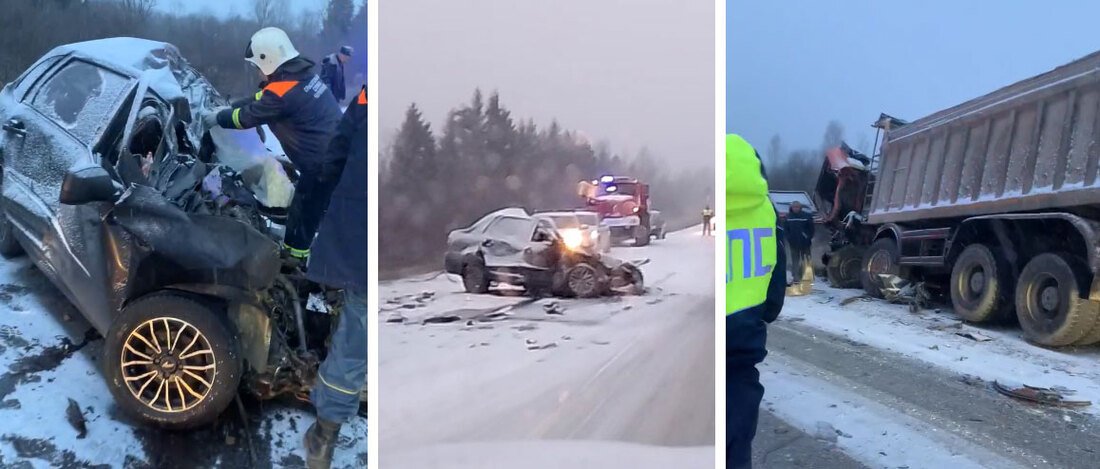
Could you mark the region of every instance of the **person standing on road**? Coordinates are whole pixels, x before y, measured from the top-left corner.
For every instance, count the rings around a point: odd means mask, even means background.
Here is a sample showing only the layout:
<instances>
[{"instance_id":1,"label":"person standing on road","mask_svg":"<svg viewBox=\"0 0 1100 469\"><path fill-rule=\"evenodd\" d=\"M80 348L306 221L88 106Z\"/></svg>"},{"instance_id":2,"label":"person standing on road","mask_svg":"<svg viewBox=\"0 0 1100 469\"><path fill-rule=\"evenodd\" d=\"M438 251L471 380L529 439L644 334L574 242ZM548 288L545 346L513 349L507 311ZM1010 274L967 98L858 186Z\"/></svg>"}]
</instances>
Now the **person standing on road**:
<instances>
[{"instance_id":1,"label":"person standing on road","mask_svg":"<svg viewBox=\"0 0 1100 469\"><path fill-rule=\"evenodd\" d=\"M326 56L322 61L320 78L326 84L338 103L342 103L346 97L346 90L344 70L345 64L349 61L353 51L353 47L345 45L340 48L338 52Z\"/></svg>"},{"instance_id":2,"label":"person standing on road","mask_svg":"<svg viewBox=\"0 0 1100 469\"><path fill-rule=\"evenodd\" d=\"M258 67L265 80L254 97L236 102L232 107L215 109L204 114L202 119L206 128L248 129L267 124L300 174L288 213L284 251L291 265L300 265L308 258L315 233L327 207L333 188L340 177L345 161L338 155L328 156L325 151L341 117L339 106L320 78L312 72L313 62L299 55L285 32L271 26L253 34L244 58Z\"/></svg>"},{"instance_id":3,"label":"person standing on road","mask_svg":"<svg viewBox=\"0 0 1100 469\"><path fill-rule=\"evenodd\" d=\"M713 236L711 221L713 217L713 212L707 204L702 212L703 224L703 236Z\"/></svg>"},{"instance_id":4,"label":"person standing on road","mask_svg":"<svg viewBox=\"0 0 1100 469\"><path fill-rule=\"evenodd\" d=\"M329 158L347 160L346 167L333 193L328 211L321 224L307 272L308 279L331 288L344 289L344 304L339 316L337 327L332 336L328 353L319 370L318 383L314 386L311 397L317 413L317 420L305 433L304 444L307 451L307 465L310 469L330 467L337 437L341 424L356 413L361 390L366 383L367 365L367 250L367 99L365 86L346 111L335 136L328 147Z\"/></svg>"},{"instance_id":5,"label":"person standing on road","mask_svg":"<svg viewBox=\"0 0 1100 469\"><path fill-rule=\"evenodd\" d=\"M814 222L812 216L803 210L802 204L795 200L789 208L785 223L785 230L791 258L790 266L793 282L804 286L806 282L812 282L813 278L812 269L810 261L812 241L814 234ZM807 272L808 267L811 271Z\"/></svg>"},{"instance_id":6,"label":"person standing on road","mask_svg":"<svg viewBox=\"0 0 1100 469\"><path fill-rule=\"evenodd\" d=\"M738 135L733 134L726 137L726 235L725 243L726 297L726 401L727 468L742 469L751 468L751 446L756 430L760 403L764 392L756 367L766 356L766 324L775 320L783 306L786 264L783 231L777 223L777 216L769 197L766 175L758 154L751 145Z\"/></svg>"}]
</instances>

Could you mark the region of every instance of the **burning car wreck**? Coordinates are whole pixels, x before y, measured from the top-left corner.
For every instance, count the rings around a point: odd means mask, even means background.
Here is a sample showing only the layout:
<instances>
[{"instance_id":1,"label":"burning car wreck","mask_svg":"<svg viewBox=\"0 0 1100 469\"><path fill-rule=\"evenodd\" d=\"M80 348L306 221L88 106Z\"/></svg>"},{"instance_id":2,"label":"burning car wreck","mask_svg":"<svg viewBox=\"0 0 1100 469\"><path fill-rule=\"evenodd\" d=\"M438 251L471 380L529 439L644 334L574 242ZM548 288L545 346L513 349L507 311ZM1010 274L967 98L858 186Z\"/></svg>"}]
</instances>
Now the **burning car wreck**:
<instances>
[{"instance_id":1,"label":"burning car wreck","mask_svg":"<svg viewBox=\"0 0 1100 469\"><path fill-rule=\"evenodd\" d=\"M588 298L615 293L644 294L644 283L642 273L635 264L599 254L593 243L585 243L583 236L568 236L561 233L545 219L533 218L524 209L508 208L488 214L468 228L452 231L448 237L444 263L446 272L462 276L465 291L472 293L487 293L493 283L523 287L528 293L537 296L547 294Z\"/></svg>"},{"instance_id":2,"label":"burning car wreck","mask_svg":"<svg viewBox=\"0 0 1100 469\"><path fill-rule=\"evenodd\" d=\"M2 195L0 202L0 254L10 257L25 253L105 338L103 371L119 407L140 421L172 428L194 427L213 421L233 400L239 388L262 399L284 395L307 396L340 306L337 293L306 281L299 271L282 268L278 242L295 175L293 167L265 151L259 133L203 129L198 112L227 102L170 44L127 38L115 38L61 46L49 52L0 92Z\"/></svg>"}]
</instances>

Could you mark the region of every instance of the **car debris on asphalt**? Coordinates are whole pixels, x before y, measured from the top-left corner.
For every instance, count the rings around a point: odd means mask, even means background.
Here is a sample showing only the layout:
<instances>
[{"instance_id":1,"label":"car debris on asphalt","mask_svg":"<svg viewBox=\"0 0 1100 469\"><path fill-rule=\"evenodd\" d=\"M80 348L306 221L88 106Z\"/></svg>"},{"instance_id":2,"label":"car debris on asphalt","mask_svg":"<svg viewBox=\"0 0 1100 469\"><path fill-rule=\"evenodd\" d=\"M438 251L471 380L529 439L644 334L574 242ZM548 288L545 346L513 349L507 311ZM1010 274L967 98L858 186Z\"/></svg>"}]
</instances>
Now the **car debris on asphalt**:
<instances>
[{"instance_id":1,"label":"car debris on asphalt","mask_svg":"<svg viewBox=\"0 0 1100 469\"><path fill-rule=\"evenodd\" d=\"M1025 384L1017 386L1010 386L994 381L993 386L996 391L1004 395L1017 399L1044 405L1060 407L1086 407L1091 405L1091 401L1075 401L1066 399L1067 396L1075 394L1075 391L1062 387L1056 387L1046 388L1030 386Z\"/></svg>"}]
</instances>

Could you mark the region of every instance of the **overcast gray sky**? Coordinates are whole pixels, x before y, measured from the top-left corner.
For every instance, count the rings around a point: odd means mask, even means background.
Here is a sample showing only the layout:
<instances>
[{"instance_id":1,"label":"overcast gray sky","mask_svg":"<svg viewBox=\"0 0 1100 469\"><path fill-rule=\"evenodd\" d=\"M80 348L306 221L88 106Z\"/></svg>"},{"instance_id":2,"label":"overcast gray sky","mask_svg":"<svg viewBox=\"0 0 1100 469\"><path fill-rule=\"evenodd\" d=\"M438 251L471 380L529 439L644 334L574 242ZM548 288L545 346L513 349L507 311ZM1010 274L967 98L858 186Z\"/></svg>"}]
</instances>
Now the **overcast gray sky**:
<instances>
[{"instance_id":1,"label":"overcast gray sky","mask_svg":"<svg viewBox=\"0 0 1100 469\"><path fill-rule=\"evenodd\" d=\"M640 147L647 146L654 156L679 165L714 165L714 4L709 0L585 0L527 1L503 0L400 0L379 3L379 104L381 137L385 146L401 123L408 105L415 101L437 131L449 110L468 101L476 86L487 94L496 89L514 117L533 118L542 127L556 117L563 127L583 131L593 142L606 139L615 151L628 151L632 157Z\"/></svg>"},{"instance_id":2,"label":"overcast gray sky","mask_svg":"<svg viewBox=\"0 0 1100 469\"><path fill-rule=\"evenodd\" d=\"M727 130L740 133L762 150L773 134L780 134L787 149L820 147L827 122L834 117L845 125L848 143L859 146L859 132L873 142L871 123L881 111L910 121L1048 70L1100 49L1100 2L1084 1L1045 2L1014 0L960 2L943 0L913 2L788 0L779 2L727 0Z\"/></svg>"}]
</instances>

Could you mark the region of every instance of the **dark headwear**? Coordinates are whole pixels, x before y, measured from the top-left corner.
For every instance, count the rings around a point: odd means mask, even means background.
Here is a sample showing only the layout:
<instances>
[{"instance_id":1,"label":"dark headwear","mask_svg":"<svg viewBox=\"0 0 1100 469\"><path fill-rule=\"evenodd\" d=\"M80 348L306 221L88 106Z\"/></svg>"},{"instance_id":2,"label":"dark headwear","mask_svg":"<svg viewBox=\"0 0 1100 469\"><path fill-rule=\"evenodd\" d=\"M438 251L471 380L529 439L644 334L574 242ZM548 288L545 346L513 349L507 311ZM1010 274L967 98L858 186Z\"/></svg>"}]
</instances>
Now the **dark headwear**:
<instances>
[{"instance_id":1,"label":"dark headwear","mask_svg":"<svg viewBox=\"0 0 1100 469\"><path fill-rule=\"evenodd\" d=\"M345 45L341 47L339 51L340 53L345 55L350 56L353 54L353 48L350 46Z\"/></svg>"}]
</instances>

